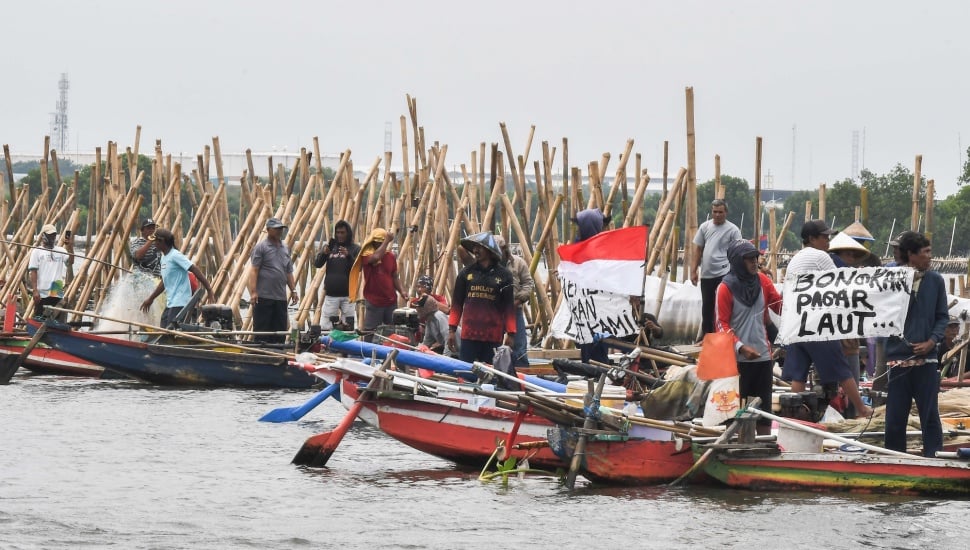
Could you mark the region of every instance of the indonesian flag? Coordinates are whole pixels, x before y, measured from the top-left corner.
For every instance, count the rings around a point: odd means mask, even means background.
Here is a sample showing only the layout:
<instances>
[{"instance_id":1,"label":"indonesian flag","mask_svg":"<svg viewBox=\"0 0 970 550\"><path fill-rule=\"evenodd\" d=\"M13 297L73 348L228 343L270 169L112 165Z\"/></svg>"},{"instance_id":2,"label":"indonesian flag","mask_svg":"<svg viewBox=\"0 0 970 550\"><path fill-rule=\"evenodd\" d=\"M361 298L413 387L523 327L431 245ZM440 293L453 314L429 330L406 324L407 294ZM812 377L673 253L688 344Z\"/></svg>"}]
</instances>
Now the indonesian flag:
<instances>
[{"instance_id":1,"label":"indonesian flag","mask_svg":"<svg viewBox=\"0 0 970 550\"><path fill-rule=\"evenodd\" d=\"M642 292L643 275L649 227L644 225L602 232L579 243L562 245L558 249L560 258L559 275L581 287L620 294L639 296Z\"/></svg>"}]
</instances>

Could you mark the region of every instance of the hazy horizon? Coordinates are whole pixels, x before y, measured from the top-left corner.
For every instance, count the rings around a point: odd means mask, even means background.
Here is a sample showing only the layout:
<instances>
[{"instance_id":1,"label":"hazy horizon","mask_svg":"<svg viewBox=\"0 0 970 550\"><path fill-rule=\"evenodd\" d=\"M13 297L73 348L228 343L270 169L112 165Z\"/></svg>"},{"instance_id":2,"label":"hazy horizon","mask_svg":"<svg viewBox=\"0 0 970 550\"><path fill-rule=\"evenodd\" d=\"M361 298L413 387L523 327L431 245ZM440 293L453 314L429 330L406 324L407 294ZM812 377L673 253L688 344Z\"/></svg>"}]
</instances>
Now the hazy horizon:
<instances>
[{"instance_id":1,"label":"hazy horizon","mask_svg":"<svg viewBox=\"0 0 970 550\"><path fill-rule=\"evenodd\" d=\"M485 10L461 3L431 1L336 4L295 1L212 4L177 0L156 4L106 0L83 2L57 1L7 4L4 43L22 53L5 61L8 80L2 141L16 154L41 153L57 100L60 74L68 73L68 150L89 152L113 139L123 148L133 144L136 126L142 125L141 152L151 155L157 138L166 153L195 156L218 135L223 152L297 152L317 135L325 155L351 149L358 167L383 154L386 123L391 122L393 167L401 166L400 115L407 115L406 93L417 99L419 121L429 141L449 145L447 166L467 165L481 142L502 144L499 122L507 123L515 154L522 154L531 124L537 126L529 160L540 158L542 140L557 148L555 171L562 170L562 137L569 139L569 165L583 168L606 152L613 155L607 172L614 173L627 139L633 139L644 166L659 180L664 139L670 142L670 173L686 163L685 86L694 87L698 182L714 177L714 155L721 155L721 172L754 182L755 138L763 137L762 187L770 173L775 189L812 189L853 176L853 166L882 175L899 162L912 171L916 154L923 155L922 175L935 181L938 198L955 193L966 148L961 131L970 127L970 115L961 107L970 88L961 68L970 48L962 33L970 6L953 0L916 4L900 2L609 2L595 4L575 1L493 2Z\"/></svg>"}]
</instances>

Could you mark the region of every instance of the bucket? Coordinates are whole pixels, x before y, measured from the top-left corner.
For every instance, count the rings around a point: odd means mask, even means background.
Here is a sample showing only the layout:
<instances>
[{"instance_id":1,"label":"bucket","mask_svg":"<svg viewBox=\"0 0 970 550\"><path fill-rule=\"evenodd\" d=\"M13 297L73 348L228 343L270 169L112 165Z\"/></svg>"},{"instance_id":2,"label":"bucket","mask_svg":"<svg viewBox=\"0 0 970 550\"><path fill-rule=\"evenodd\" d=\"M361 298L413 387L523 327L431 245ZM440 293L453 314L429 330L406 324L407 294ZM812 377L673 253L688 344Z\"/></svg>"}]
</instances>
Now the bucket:
<instances>
[{"instance_id":1,"label":"bucket","mask_svg":"<svg viewBox=\"0 0 970 550\"><path fill-rule=\"evenodd\" d=\"M778 426L777 441L778 445L787 452L810 453L818 453L822 451L823 445L823 437L782 424Z\"/></svg>"},{"instance_id":2,"label":"bucket","mask_svg":"<svg viewBox=\"0 0 970 550\"><path fill-rule=\"evenodd\" d=\"M625 403L626 397L626 389L621 386L604 385L600 403L604 406L618 409L622 409ZM580 399L566 399L567 403L582 407L583 403L582 396L586 394L588 390L588 386L586 380L577 380L568 383L566 393L581 395Z\"/></svg>"}]
</instances>

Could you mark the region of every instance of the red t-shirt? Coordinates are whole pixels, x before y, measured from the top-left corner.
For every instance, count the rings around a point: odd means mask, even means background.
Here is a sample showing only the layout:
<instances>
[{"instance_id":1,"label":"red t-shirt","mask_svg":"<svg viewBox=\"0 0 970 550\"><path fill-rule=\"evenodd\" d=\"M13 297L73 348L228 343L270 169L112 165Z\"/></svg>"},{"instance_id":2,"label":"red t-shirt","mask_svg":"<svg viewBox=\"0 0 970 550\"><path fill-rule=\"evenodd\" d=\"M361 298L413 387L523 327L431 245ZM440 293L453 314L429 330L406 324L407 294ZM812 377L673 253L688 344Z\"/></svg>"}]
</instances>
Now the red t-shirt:
<instances>
[{"instance_id":1,"label":"red t-shirt","mask_svg":"<svg viewBox=\"0 0 970 550\"><path fill-rule=\"evenodd\" d=\"M363 296L367 302L376 307L389 307L397 305L397 295L394 283L394 276L397 272L396 258L392 252L387 251L378 263L372 264L368 261L370 256L366 256L362 260L363 264L362 269L364 276Z\"/></svg>"}]
</instances>

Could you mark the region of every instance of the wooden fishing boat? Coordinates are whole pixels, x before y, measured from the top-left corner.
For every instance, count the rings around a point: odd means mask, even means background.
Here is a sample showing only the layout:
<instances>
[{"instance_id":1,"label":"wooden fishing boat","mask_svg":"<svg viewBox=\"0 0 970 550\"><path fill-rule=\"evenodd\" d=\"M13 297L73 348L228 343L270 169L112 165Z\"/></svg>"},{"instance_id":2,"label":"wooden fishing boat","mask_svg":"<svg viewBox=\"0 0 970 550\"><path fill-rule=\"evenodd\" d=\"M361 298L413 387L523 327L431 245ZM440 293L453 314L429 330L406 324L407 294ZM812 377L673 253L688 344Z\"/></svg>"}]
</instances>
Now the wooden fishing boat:
<instances>
[{"instance_id":1,"label":"wooden fishing boat","mask_svg":"<svg viewBox=\"0 0 970 550\"><path fill-rule=\"evenodd\" d=\"M214 387L226 386L249 387L310 388L320 384L320 379L307 372L307 365L289 360L285 354L253 353L242 351L219 351L182 345L151 344L107 337L71 329L67 324L49 323L41 340L52 348L100 365L105 368L127 376L154 384L167 385ZM28 332L32 333L38 329L40 323L31 319L28 323Z\"/></svg>"},{"instance_id":2,"label":"wooden fishing boat","mask_svg":"<svg viewBox=\"0 0 970 550\"><path fill-rule=\"evenodd\" d=\"M44 374L74 376L100 378L113 376L110 372L105 376L105 369L101 366L86 360L74 356L59 350L53 349L42 343L32 349L23 362L22 367L38 374ZM29 336L12 334L0 336L0 361L7 356L20 356L27 346L30 340Z\"/></svg>"},{"instance_id":3,"label":"wooden fishing boat","mask_svg":"<svg viewBox=\"0 0 970 550\"><path fill-rule=\"evenodd\" d=\"M955 452L937 453L947 458L929 458L891 450L856 441L815 428L807 424L774 415L749 406L735 422L741 426L740 432L754 433L754 422L759 415L779 423L778 441L754 441L749 437L737 442L719 440L710 445L697 441L693 442L693 450L704 470L710 477L730 487L766 491L770 490L872 493L914 495L970 495L970 453L966 449ZM824 438L843 444L835 450L824 451Z\"/></svg>"},{"instance_id":4,"label":"wooden fishing boat","mask_svg":"<svg viewBox=\"0 0 970 550\"><path fill-rule=\"evenodd\" d=\"M918 495L953 495L970 494L970 462L964 460L863 454L858 452L788 452L779 450L776 446L736 446L715 451L704 466L704 471L712 478L731 487L765 491L799 490ZM703 447L697 445L694 454L701 454Z\"/></svg>"},{"instance_id":5,"label":"wooden fishing boat","mask_svg":"<svg viewBox=\"0 0 970 550\"><path fill-rule=\"evenodd\" d=\"M443 390L439 384L436 392L415 391L414 384L404 384L399 373L387 373L396 379L394 388L363 397L359 418L393 438L413 448L459 464L480 467L487 463L499 444L508 439L515 428L518 412L497 406L494 399L468 392ZM528 456L531 466L553 470L563 466L563 462L545 444L547 430L554 426L551 422L534 414L522 412L514 442L528 447L537 446L526 451L513 451L516 456ZM370 380L375 368L353 359L341 358L333 363L316 367L315 375L328 382L340 384L340 400L349 410L361 395L362 390ZM312 456L313 450L306 447L313 440L312 436L300 451ZM295 461L310 464L312 459ZM428 389L436 383L428 380Z\"/></svg>"},{"instance_id":6,"label":"wooden fishing boat","mask_svg":"<svg viewBox=\"0 0 970 550\"><path fill-rule=\"evenodd\" d=\"M609 484L636 485L656 485L670 482L682 476L694 463L690 442L682 439L672 439L670 433L658 434L653 438L624 434L595 434L589 435L579 468L582 475L591 481ZM572 458L579 437L576 431L560 425L547 433L552 450L566 462ZM706 480L704 476L695 476L692 481L698 482Z\"/></svg>"}]
</instances>

